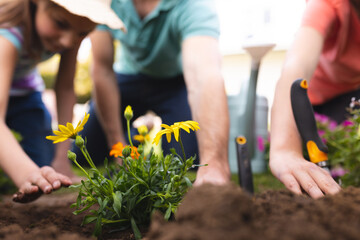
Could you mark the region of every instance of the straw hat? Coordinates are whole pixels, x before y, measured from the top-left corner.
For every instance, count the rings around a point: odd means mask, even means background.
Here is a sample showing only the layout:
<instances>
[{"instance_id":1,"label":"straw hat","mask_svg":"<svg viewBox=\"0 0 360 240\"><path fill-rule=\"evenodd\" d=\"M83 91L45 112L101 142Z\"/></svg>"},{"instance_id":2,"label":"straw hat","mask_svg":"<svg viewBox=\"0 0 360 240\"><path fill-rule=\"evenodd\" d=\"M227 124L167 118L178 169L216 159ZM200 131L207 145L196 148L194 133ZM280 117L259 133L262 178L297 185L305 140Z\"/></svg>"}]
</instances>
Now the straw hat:
<instances>
[{"instance_id":1,"label":"straw hat","mask_svg":"<svg viewBox=\"0 0 360 240\"><path fill-rule=\"evenodd\" d=\"M125 26L122 21L111 8L111 0L50 0L61 6L70 12L76 15L86 17L92 21L99 24L104 24L113 29L120 29L125 32L126 30Z\"/></svg>"}]
</instances>

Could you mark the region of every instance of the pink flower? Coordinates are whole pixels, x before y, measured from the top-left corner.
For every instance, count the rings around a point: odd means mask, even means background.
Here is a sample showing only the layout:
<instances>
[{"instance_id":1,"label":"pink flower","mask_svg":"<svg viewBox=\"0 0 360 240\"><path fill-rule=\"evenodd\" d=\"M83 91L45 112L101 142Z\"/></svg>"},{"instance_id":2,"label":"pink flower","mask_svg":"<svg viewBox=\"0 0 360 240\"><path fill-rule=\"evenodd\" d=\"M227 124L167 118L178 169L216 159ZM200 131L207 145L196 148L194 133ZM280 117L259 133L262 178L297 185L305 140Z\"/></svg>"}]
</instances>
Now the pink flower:
<instances>
[{"instance_id":1,"label":"pink flower","mask_svg":"<svg viewBox=\"0 0 360 240\"><path fill-rule=\"evenodd\" d=\"M337 126L337 123L335 121L331 120L330 119L329 126L329 130L333 131L333 129L334 131Z\"/></svg>"},{"instance_id":2,"label":"pink flower","mask_svg":"<svg viewBox=\"0 0 360 240\"><path fill-rule=\"evenodd\" d=\"M355 124L353 122L349 120L346 120L342 122L342 126L346 127L348 126L352 126Z\"/></svg>"},{"instance_id":3,"label":"pink flower","mask_svg":"<svg viewBox=\"0 0 360 240\"><path fill-rule=\"evenodd\" d=\"M325 131L323 130L318 130L318 133L321 138L325 133Z\"/></svg>"},{"instance_id":4,"label":"pink flower","mask_svg":"<svg viewBox=\"0 0 360 240\"><path fill-rule=\"evenodd\" d=\"M259 151L264 152L265 148L264 138L263 140L262 136L258 136L257 139L257 146L259 150Z\"/></svg>"},{"instance_id":5,"label":"pink flower","mask_svg":"<svg viewBox=\"0 0 360 240\"><path fill-rule=\"evenodd\" d=\"M331 170L331 176L334 178L343 177L341 176L345 175L348 171L341 167L337 167L332 169Z\"/></svg>"},{"instance_id":6,"label":"pink flower","mask_svg":"<svg viewBox=\"0 0 360 240\"><path fill-rule=\"evenodd\" d=\"M328 123L326 122L330 121L329 117L325 116L327 115L320 114L315 112L314 114L315 118L315 120L321 123Z\"/></svg>"}]
</instances>

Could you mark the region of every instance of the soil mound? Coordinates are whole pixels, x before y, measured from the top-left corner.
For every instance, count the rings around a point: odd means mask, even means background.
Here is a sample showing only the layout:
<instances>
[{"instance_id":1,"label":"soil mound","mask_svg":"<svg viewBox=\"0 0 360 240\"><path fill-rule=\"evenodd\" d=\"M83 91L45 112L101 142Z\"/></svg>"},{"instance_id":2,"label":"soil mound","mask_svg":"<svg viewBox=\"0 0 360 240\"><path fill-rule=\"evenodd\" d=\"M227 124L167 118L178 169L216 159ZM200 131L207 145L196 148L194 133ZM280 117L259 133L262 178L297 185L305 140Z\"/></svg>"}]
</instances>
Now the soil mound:
<instances>
[{"instance_id":1,"label":"soil mound","mask_svg":"<svg viewBox=\"0 0 360 240\"><path fill-rule=\"evenodd\" d=\"M224 239L228 240L251 239L286 240L297 240L312 239L316 240L341 239L360 239L360 189L350 187L333 196L329 196L316 200L306 196L297 196L286 190L268 191L252 196L242 191L237 185L232 184L225 186L204 185L200 187L194 187L185 197L175 217L175 221L165 222L159 214L154 215L150 230L147 235L147 239L174 240L215 240Z\"/></svg>"}]
</instances>

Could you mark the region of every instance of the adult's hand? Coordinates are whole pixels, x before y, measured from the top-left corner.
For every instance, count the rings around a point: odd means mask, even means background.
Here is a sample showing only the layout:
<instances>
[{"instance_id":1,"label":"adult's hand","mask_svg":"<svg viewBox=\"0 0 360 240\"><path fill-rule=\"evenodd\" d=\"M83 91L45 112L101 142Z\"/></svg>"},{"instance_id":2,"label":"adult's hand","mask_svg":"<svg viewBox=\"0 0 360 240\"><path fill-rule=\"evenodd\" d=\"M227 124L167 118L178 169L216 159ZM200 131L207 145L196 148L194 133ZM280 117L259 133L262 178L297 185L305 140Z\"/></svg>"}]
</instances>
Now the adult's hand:
<instances>
[{"instance_id":1,"label":"adult's hand","mask_svg":"<svg viewBox=\"0 0 360 240\"><path fill-rule=\"evenodd\" d=\"M324 196L324 194L335 194L339 192L341 188L335 181L331 176L329 172L323 169L315 164L304 159L301 155L288 151L281 151L272 155L270 159L270 168L274 176L278 178L289 190L296 194L300 194L304 191L313 198L319 198Z\"/></svg>"},{"instance_id":2,"label":"adult's hand","mask_svg":"<svg viewBox=\"0 0 360 240\"><path fill-rule=\"evenodd\" d=\"M27 203L35 200L40 197L43 193L50 194L53 190L57 190L62 186L68 186L72 184L71 180L67 177L57 172L52 168L48 166L45 166L33 172L27 177L25 182L21 185L18 192L13 195L13 201L21 203Z\"/></svg>"},{"instance_id":3,"label":"adult's hand","mask_svg":"<svg viewBox=\"0 0 360 240\"><path fill-rule=\"evenodd\" d=\"M217 162L213 162L206 166L199 167L197 174L196 181L194 182L194 186L198 186L203 184L205 183L209 183L217 185L227 184L230 180L230 173L228 168L224 168L223 166L216 166L221 163Z\"/></svg>"}]
</instances>

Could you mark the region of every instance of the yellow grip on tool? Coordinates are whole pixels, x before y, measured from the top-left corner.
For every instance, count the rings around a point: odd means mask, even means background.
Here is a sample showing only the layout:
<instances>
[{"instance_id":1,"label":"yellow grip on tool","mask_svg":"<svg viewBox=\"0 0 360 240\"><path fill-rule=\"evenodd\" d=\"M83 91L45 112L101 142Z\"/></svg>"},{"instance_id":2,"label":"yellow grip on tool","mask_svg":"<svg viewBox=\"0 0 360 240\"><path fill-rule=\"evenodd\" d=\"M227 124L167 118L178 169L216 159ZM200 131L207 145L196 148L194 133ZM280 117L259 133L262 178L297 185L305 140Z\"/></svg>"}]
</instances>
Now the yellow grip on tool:
<instances>
[{"instance_id":1,"label":"yellow grip on tool","mask_svg":"<svg viewBox=\"0 0 360 240\"><path fill-rule=\"evenodd\" d=\"M247 141L245 137L241 136L240 136L236 138L236 143L241 144L239 145L244 145Z\"/></svg>"},{"instance_id":2,"label":"yellow grip on tool","mask_svg":"<svg viewBox=\"0 0 360 240\"><path fill-rule=\"evenodd\" d=\"M306 145L307 145L307 148L310 159L311 162L316 163L317 163L328 160L327 154L320 150L314 141L308 141Z\"/></svg>"},{"instance_id":3,"label":"yellow grip on tool","mask_svg":"<svg viewBox=\"0 0 360 240\"><path fill-rule=\"evenodd\" d=\"M300 82L300 86L304 89L308 89L308 85L307 80L303 79L305 80L303 80Z\"/></svg>"}]
</instances>

